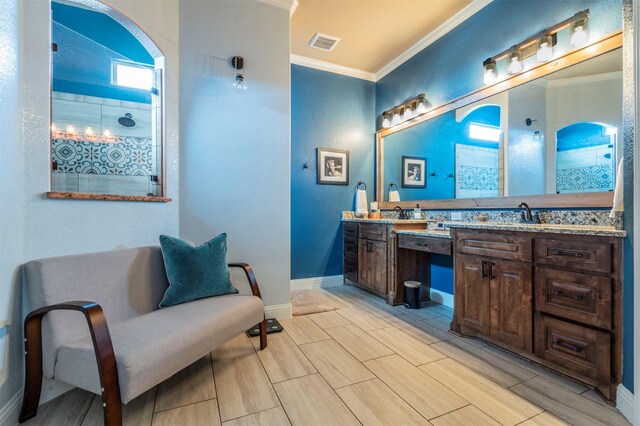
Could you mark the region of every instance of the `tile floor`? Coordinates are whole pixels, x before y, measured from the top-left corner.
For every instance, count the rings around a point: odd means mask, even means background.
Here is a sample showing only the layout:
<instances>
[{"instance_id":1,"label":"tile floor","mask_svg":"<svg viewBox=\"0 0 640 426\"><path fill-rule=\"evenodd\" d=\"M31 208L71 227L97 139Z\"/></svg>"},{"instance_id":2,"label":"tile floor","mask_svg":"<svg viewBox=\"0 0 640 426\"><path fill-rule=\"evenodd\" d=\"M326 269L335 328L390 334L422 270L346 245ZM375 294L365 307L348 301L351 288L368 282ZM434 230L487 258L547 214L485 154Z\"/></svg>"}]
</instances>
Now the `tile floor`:
<instances>
[{"instance_id":1,"label":"tile floor","mask_svg":"<svg viewBox=\"0 0 640 426\"><path fill-rule=\"evenodd\" d=\"M340 310L282 320L286 332L270 335L266 351L258 350L258 341L242 335L128 404L124 410L124 425L375 425L540 425L629 425L616 409L608 405L592 390L477 340L459 338L447 332L453 310L437 304L416 311L387 306L383 300L352 287L333 287L323 291L340 302ZM92 394L81 390L74 390L40 407L39 415L26 424L98 425L102 423L101 401Z\"/></svg>"}]
</instances>

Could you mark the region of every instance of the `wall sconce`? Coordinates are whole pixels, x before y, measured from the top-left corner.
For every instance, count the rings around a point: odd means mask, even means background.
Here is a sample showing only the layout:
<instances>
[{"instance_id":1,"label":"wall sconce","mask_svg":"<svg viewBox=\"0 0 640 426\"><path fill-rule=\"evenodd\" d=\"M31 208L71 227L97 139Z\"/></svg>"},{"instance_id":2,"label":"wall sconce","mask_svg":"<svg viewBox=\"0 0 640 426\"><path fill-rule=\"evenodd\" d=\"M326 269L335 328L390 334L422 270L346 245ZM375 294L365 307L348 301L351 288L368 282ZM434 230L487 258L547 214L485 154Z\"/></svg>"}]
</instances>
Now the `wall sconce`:
<instances>
[{"instance_id":1,"label":"wall sconce","mask_svg":"<svg viewBox=\"0 0 640 426\"><path fill-rule=\"evenodd\" d=\"M427 112L427 102L425 94L419 94L419 95L401 104L397 105L390 109L383 112L382 115L382 128L389 128L417 117Z\"/></svg>"},{"instance_id":2,"label":"wall sconce","mask_svg":"<svg viewBox=\"0 0 640 426\"><path fill-rule=\"evenodd\" d=\"M588 21L588 15L582 18L578 19L571 24L571 46L575 48L581 47L587 44L589 40Z\"/></svg>"},{"instance_id":3,"label":"wall sconce","mask_svg":"<svg viewBox=\"0 0 640 426\"><path fill-rule=\"evenodd\" d=\"M509 56L509 60L510 60L508 68L508 73L512 75L520 73L522 71L523 67L521 60L521 55L520 51L516 50L514 45L514 50Z\"/></svg>"},{"instance_id":4,"label":"wall sconce","mask_svg":"<svg viewBox=\"0 0 640 426\"><path fill-rule=\"evenodd\" d=\"M236 72L235 80L232 86L239 90L247 90L247 86L245 82L242 70L244 69L244 58L240 56L235 56L231 58L231 64Z\"/></svg>"},{"instance_id":5,"label":"wall sconce","mask_svg":"<svg viewBox=\"0 0 640 426\"><path fill-rule=\"evenodd\" d=\"M535 55L538 62L547 62L553 60L553 48L557 43L557 34L564 29L570 28L571 34L570 33L571 46L575 48L581 47L587 44L589 40L588 23L590 12L588 8L545 30L502 52L487 59L483 62L484 76L484 83L487 85L495 83L499 80L496 70L496 65L498 61L508 58L509 62L507 69L508 74L513 75L521 73L524 69L523 65L523 61L531 56Z\"/></svg>"},{"instance_id":6,"label":"wall sconce","mask_svg":"<svg viewBox=\"0 0 640 426\"><path fill-rule=\"evenodd\" d=\"M553 39L551 36L545 35L538 40L538 47L536 55L537 62L547 62L553 59Z\"/></svg>"},{"instance_id":7,"label":"wall sconce","mask_svg":"<svg viewBox=\"0 0 640 426\"><path fill-rule=\"evenodd\" d=\"M484 72L484 84L488 84L487 85L495 83L497 79L496 66L496 62L490 58L489 58L483 62Z\"/></svg>"}]
</instances>

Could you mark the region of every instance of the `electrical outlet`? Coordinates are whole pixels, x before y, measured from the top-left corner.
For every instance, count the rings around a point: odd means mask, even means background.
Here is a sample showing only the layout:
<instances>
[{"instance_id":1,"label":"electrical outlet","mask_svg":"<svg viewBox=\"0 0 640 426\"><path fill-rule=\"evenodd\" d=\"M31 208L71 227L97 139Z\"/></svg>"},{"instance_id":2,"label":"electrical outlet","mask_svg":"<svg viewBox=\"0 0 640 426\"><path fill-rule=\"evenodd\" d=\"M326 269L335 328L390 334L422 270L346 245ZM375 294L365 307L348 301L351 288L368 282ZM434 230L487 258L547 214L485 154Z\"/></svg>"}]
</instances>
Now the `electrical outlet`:
<instances>
[{"instance_id":1,"label":"electrical outlet","mask_svg":"<svg viewBox=\"0 0 640 426\"><path fill-rule=\"evenodd\" d=\"M451 212L451 220L454 221L461 221L462 219L462 213L460 212Z\"/></svg>"}]
</instances>

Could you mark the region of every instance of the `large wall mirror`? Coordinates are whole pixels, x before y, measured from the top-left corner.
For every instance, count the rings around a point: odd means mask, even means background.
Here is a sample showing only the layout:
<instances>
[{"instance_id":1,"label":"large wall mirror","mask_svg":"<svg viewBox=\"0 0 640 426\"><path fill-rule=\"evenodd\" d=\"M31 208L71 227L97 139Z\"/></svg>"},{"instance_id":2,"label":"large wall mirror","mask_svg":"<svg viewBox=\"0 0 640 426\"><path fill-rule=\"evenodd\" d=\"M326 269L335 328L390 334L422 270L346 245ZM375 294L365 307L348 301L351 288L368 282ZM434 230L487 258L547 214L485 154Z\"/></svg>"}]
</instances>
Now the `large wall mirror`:
<instances>
[{"instance_id":1,"label":"large wall mirror","mask_svg":"<svg viewBox=\"0 0 640 426\"><path fill-rule=\"evenodd\" d=\"M622 59L621 38L619 34L609 38L607 43L600 42L573 54L581 54L580 58L564 58L538 71L535 77L501 90L500 84L472 94L440 109L441 113L398 128L385 129L378 134L377 194L384 207L399 205L415 206L416 202L426 208L515 207L521 201L528 201L539 207L604 207L610 205L615 184L617 166L622 157ZM405 164L407 158L422 158L421 170L412 173ZM424 175L425 186L404 185L416 172ZM388 203L389 189L398 190L400 203Z\"/></svg>"},{"instance_id":2,"label":"large wall mirror","mask_svg":"<svg viewBox=\"0 0 640 426\"><path fill-rule=\"evenodd\" d=\"M148 49L149 41L145 45L129 30L133 29L139 36L144 33L131 24L129 29L101 11L73 2L52 1L52 33L51 190L49 197L64 194L85 194L125 196L130 199L153 200L164 196L162 156L162 60L157 58L157 48Z\"/></svg>"}]
</instances>

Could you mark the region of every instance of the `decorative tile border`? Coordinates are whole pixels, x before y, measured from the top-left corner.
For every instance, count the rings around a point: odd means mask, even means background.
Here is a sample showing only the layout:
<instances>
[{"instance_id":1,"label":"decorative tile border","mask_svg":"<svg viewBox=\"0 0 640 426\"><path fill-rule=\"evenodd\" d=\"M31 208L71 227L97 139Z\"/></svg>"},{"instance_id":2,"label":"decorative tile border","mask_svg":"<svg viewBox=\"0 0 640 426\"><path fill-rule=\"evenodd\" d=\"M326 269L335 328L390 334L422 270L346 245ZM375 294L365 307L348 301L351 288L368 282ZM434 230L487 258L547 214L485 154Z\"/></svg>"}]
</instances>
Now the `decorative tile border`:
<instances>
[{"instance_id":1,"label":"decorative tile border","mask_svg":"<svg viewBox=\"0 0 640 426\"><path fill-rule=\"evenodd\" d=\"M72 139L64 138L56 138L52 140L52 159L57 165L57 169L53 172L62 173L134 176L148 176L152 174L153 147L151 138L126 137L116 136L113 143L94 142L81 135Z\"/></svg>"}]
</instances>

